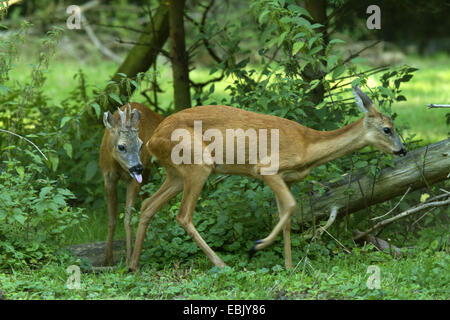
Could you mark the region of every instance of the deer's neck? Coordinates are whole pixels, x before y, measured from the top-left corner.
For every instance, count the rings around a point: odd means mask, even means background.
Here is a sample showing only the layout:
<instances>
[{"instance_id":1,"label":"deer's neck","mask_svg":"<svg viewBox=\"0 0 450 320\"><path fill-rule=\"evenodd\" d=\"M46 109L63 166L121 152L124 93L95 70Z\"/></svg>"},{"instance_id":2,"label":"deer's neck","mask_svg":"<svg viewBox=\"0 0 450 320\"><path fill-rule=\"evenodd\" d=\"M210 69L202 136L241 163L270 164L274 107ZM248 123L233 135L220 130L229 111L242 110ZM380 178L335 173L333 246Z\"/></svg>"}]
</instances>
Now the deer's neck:
<instances>
[{"instance_id":1,"label":"deer's neck","mask_svg":"<svg viewBox=\"0 0 450 320\"><path fill-rule=\"evenodd\" d=\"M362 148L367 145L363 124L363 119L360 119L346 126L336 130L320 132L322 131L314 131L312 134L312 139L308 145L308 163L312 164L315 167L324 163L328 162Z\"/></svg>"}]
</instances>

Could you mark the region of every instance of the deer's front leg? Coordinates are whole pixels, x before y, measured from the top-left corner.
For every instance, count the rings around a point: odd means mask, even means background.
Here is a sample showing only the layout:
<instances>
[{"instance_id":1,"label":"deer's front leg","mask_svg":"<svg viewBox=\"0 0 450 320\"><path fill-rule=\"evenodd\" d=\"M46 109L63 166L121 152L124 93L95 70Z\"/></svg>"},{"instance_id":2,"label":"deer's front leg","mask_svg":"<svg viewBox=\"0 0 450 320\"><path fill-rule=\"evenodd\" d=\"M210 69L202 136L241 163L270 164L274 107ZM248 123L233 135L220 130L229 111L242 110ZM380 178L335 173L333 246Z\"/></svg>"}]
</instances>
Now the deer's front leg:
<instances>
[{"instance_id":1,"label":"deer's front leg","mask_svg":"<svg viewBox=\"0 0 450 320\"><path fill-rule=\"evenodd\" d=\"M287 269L291 269L293 268L292 261L291 246L290 233L290 222L289 220L283 229L284 250L285 262L285 268ZM276 201L279 214L280 220L283 218L284 212L282 208L281 207L280 208L281 204L279 200L276 196Z\"/></svg>"},{"instance_id":2,"label":"deer's front leg","mask_svg":"<svg viewBox=\"0 0 450 320\"><path fill-rule=\"evenodd\" d=\"M135 272L138 268L144 240L147 227L152 216L157 213L160 208L183 190L183 181L178 177L173 177L166 169L167 175L166 180L157 192L150 198L144 201L141 207L141 212L139 220L138 228L137 228L135 244L131 258L129 263L129 267L131 271Z\"/></svg>"},{"instance_id":3,"label":"deer's front leg","mask_svg":"<svg viewBox=\"0 0 450 320\"><path fill-rule=\"evenodd\" d=\"M113 245L114 233L116 225L118 212L117 186L118 181L117 177L105 172L104 177L104 185L106 196L107 205L108 211L108 234L107 239L105 256L104 265L113 265Z\"/></svg>"},{"instance_id":4,"label":"deer's front leg","mask_svg":"<svg viewBox=\"0 0 450 320\"><path fill-rule=\"evenodd\" d=\"M281 230L283 230L285 245L284 243L285 251L285 264L288 269L292 268L292 263L290 239L290 219L296 208L296 202L284 180L278 175L264 175L263 179L273 191L276 197L280 216L280 220L269 235L266 238L256 241L249 253L250 259L256 251L264 248L272 244Z\"/></svg>"},{"instance_id":5,"label":"deer's front leg","mask_svg":"<svg viewBox=\"0 0 450 320\"><path fill-rule=\"evenodd\" d=\"M128 264L131 258L132 252L132 239L133 235L132 224L132 214L134 206L136 201L137 195L140 189L140 185L134 180L127 184L126 202L124 220L124 226L126 233L126 264Z\"/></svg>"}]
</instances>

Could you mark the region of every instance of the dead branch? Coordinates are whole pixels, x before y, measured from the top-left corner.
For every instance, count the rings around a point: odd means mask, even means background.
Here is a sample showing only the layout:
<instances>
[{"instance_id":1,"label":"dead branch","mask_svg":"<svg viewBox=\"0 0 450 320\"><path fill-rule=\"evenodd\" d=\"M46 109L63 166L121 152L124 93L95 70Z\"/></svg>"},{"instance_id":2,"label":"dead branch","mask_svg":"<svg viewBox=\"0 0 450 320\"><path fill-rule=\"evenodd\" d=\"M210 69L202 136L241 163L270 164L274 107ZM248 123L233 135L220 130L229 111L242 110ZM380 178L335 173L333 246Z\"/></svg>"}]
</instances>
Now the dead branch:
<instances>
[{"instance_id":1,"label":"dead branch","mask_svg":"<svg viewBox=\"0 0 450 320\"><path fill-rule=\"evenodd\" d=\"M87 20L83 14L81 14L81 22L89 38L96 48L105 56L115 61L120 63L122 60L120 57L115 54L109 49L103 45L95 34L93 30L90 26Z\"/></svg>"},{"instance_id":2,"label":"dead branch","mask_svg":"<svg viewBox=\"0 0 450 320\"><path fill-rule=\"evenodd\" d=\"M409 192L411 189L411 187L408 187L407 191L404 194L394 207L385 214L384 215L372 218L372 220L375 220L380 219L388 215L395 210Z\"/></svg>"},{"instance_id":3,"label":"dead branch","mask_svg":"<svg viewBox=\"0 0 450 320\"><path fill-rule=\"evenodd\" d=\"M418 205L399 214L391 218L382 221L378 223L374 226L368 230L362 233L357 235L354 239L355 241L367 235L380 227L385 226L397 220L418 212L424 211L426 209L439 207L444 206L446 206L450 204L450 198L447 199L442 201L438 201L430 202Z\"/></svg>"},{"instance_id":4,"label":"dead branch","mask_svg":"<svg viewBox=\"0 0 450 320\"><path fill-rule=\"evenodd\" d=\"M365 234L362 232L358 230L354 230L354 237L372 244L379 250L382 251L389 251L392 255L396 257L400 257L402 254L401 249L395 246L384 240L369 234Z\"/></svg>"},{"instance_id":5,"label":"dead branch","mask_svg":"<svg viewBox=\"0 0 450 320\"><path fill-rule=\"evenodd\" d=\"M312 232L306 232L303 236L304 239L312 239L313 240L320 236L324 232L333 224L335 220L337 215L338 207L333 207L330 211L330 215L328 220L325 226L317 228L318 229L312 228Z\"/></svg>"},{"instance_id":6,"label":"dead branch","mask_svg":"<svg viewBox=\"0 0 450 320\"><path fill-rule=\"evenodd\" d=\"M450 108L450 105L448 104L429 104L428 107L429 109L434 108Z\"/></svg>"}]
</instances>

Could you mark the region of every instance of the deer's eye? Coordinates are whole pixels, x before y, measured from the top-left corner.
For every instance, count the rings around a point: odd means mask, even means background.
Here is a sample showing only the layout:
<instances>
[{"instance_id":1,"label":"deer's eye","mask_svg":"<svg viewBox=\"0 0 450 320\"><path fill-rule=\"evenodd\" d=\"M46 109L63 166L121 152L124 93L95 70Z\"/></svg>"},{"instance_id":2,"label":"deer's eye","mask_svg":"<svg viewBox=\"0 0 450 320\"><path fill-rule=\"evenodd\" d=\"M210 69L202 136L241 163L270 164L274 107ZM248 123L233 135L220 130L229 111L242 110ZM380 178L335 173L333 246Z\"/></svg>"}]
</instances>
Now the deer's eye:
<instances>
[{"instance_id":1,"label":"deer's eye","mask_svg":"<svg viewBox=\"0 0 450 320\"><path fill-rule=\"evenodd\" d=\"M126 147L123 145L118 145L118 150L122 152L126 151Z\"/></svg>"},{"instance_id":2,"label":"deer's eye","mask_svg":"<svg viewBox=\"0 0 450 320\"><path fill-rule=\"evenodd\" d=\"M390 128L384 127L386 128L383 128L384 133L389 134L393 133L392 132Z\"/></svg>"}]
</instances>

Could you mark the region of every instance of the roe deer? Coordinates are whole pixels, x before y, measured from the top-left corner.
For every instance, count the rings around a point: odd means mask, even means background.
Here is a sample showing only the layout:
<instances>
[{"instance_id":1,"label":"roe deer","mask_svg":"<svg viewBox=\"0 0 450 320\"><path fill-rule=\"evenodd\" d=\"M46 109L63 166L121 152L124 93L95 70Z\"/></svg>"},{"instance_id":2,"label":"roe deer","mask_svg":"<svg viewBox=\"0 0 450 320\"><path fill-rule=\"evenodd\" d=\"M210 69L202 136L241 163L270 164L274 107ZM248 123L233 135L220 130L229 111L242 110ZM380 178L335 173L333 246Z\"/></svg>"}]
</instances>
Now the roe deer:
<instances>
[{"instance_id":1,"label":"roe deer","mask_svg":"<svg viewBox=\"0 0 450 320\"><path fill-rule=\"evenodd\" d=\"M264 180L275 194L280 220L266 238L256 241L250 251L250 255L272 244L282 229L284 237L285 267L292 268L290 233L290 219L296 208L296 202L289 189L291 183L301 181L315 167L369 145L373 146L385 153L405 155L406 151L395 130L392 120L378 111L369 97L357 87L353 91L358 106L364 114L362 118L339 129L331 131L319 131L303 126L296 122L274 116L261 114L227 106L203 106L187 109L171 115L161 122L146 146L149 152L157 158L166 171L167 177L160 189L142 204L134 249L129 267L133 271L137 270L147 227L152 216L167 202L183 190L183 195L177 220L189 235L204 252L215 266L226 266L219 256L205 243L193 224L193 212L200 193L209 175L214 172L250 176ZM271 132L270 144L271 155L262 155L260 142L260 159L250 164L252 149L256 148L256 130L260 131L259 139L265 138L261 133ZM228 134L230 129L241 132L240 138L253 140L253 144L234 147L234 139L223 144L224 152L219 148L222 137ZM229 163L228 156L244 151L246 163ZM269 162L277 164L277 171L269 173L263 172ZM177 153L180 149L185 153L194 150L194 155L183 156L184 162L180 162ZM204 142L212 140L212 135L216 139L208 145ZM195 122L201 123L201 131L197 128ZM199 162L199 155L206 159ZM195 136L193 140L185 137ZM178 139L184 134L183 140Z\"/></svg>"},{"instance_id":2,"label":"roe deer","mask_svg":"<svg viewBox=\"0 0 450 320\"><path fill-rule=\"evenodd\" d=\"M140 187L148 181L150 156L146 148L141 148L150 138L159 123L163 120L162 116L154 112L144 105L137 103L131 103L121 107L112 115L109 111L104 113L103 121L106 128L100 148L99 164L103 176L108 210L108 234L105 257L105 265L111 265L113 261L113 240L118 211L117 185L119 180L123 180L127 185L124 224L126 232L127 264L131 256L132 248L132 236L131 215Z\"/></svg>"}]
</instances>

